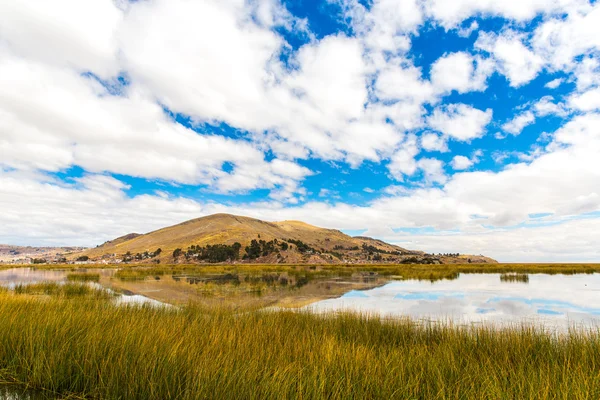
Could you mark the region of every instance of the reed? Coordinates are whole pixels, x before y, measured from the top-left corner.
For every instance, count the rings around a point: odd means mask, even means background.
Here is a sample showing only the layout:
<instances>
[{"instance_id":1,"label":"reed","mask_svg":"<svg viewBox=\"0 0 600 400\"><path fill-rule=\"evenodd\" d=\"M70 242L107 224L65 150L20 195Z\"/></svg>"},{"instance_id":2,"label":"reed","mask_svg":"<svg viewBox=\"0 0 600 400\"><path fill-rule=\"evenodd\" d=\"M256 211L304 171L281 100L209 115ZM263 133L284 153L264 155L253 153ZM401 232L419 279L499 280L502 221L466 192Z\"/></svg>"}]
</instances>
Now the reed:
<instances>
[{"instance_id":1,"label":"reed","mask_svg":"<svg viewBox=\"0 0 600 400\"><path fill-rule=\"evenodd\" d=\"M13 292L17 295L29 295L38 296L42 295L56 297L63 297L67 298L78 297L87 297L95 299L108 299L114 296L102 288L93 287L85 283L67 283L63 284L54 282L39 282L41 283L25 284L19 284L14 287ZM8 292L4 292L6 295Z\"/></svg>"},{"instance_id":2,"label":"reed","mask_svg":"<svg viewBox=\"0 0 600 400\"><path fill-rule=\"evenodd\" d=\"M75 282L99 282L100 280L100 274L96 273L69 273L66 277L68 281Z\"/></svg>"},{"instance_id":3,"label":"reed","mask_svg":"<svg viewBox=\"0 0 600 400\"><path fill-rule=\"evenodd\" d=\"M518 273L504 273L500 275L500 280L503 282L513 282L528 283L529 281L529 276L528 274Z\"/></svg>"},{"instance_id":4,"label":"reed","mask_svg":"<svg viewBox=\"0 0 600 400\"><path fill-rule=\"evenodd\" d=\"M85 297L74 299L63 296L51 297L43 301L31 296L2 291L0 295L0 381L16 383L66 396L109 399L221 399L228 398L269 399L302 398L357 399L393 398L406 399L485 398L505 399L524 398L554 398L587 399L600 398L600 332L573 332L563 335L554 335L534 328L520 327L498 330L483 327L469 328L447 325L421 325L408 320L384 321L373 316L346 314L317 315L300 312L270 312L253 310L207 309L193 303L181 308L117 306L112 302Z\"/></svg>"}]
</instances>

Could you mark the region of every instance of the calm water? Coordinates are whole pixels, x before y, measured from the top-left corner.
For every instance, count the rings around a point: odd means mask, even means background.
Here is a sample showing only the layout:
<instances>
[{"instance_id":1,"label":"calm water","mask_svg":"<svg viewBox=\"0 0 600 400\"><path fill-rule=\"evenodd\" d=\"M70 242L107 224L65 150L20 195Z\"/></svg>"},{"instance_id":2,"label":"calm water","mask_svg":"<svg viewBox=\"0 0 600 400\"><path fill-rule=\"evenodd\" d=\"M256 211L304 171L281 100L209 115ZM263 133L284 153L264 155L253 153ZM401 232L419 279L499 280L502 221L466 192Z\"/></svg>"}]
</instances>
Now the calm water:
<instances>
[{"instance_id":1,"label":"calm water","mask_svg":"<svg viewBox=\"0 0 600 400\"><path fill-rule=\"evenodd\" d=\"M149 276L140 281L123 281L117 278L113 269L81 269L76 272L90 272L100 274L100 285L122 294L117 299L117 303L184 304L189 300L221 302L229 300L246 304L258 298L266 304L296 307L307 303L303 308L319 312L346 310L377 314L387 318L407 316L417 320L436 321L450 321L461 324L484 323L499 325L530 324L541 325L550 330L565 330L569 327L600 327L600 274L560 275L534 274L522 275L515 281L499 274L461 274L456 280L424 281L411 280L401 281L364 272L346 277L305 278L283 274L265 273L261 275L226 274L220 275L177 275ZM15 285L47 281L64 282L71 271L26 268L0 270L0 285L10 287ZM210 289L210 297L205 294ZM261 288L257 295L256 287Z\"/></svg>"},{"instance_id":2,"label":"calm water","mask_svg":"<svg viewBox=\"0 0 600 400\"><path fill-rule=\"evenodd\" d=\"M370 313L377 313L385 317L407 316L417 320L442 321L452 321L458 323L491 323L497 325L531 324L540 325L549 330L565 330L572 326L590 328L600 327L600 274L587 275L562 275L530 274L527 282L503 282L498 274L461 274L458 279L433 282L421 281L392 281L381 287L364 291L351 291L338 298L321 301L306 307L317 312L348 310Z\"/></svg>"},{"instance_id":3,"label":"calm water","mask_svg":"<svg viewBox=\"0 0 600 400\"><path fill-rule=\"evenodd\" d=\"M76 271L38 269L32 268L13 268L11 269L0 270L0 286L5 286L11 288L20 284L31 284L45 282L55 282L59 283L67 281L67 274L75 272L80 273L87 272L101 275L100 285L107 287L106 282L108 282L114 274L116 270L108 269L80 269ZM116 297L117 304L142 304L161 305L163 303L139 294L126 291ZM94 282L89 284L95 285Z\"/></svg>"},{"instance_id":4,"label":"calm water","mask_svg":"<svg viewBox=\"0 0 600 400\"><path fill-rule=\"evenodd\" d=\"M44 394L40 392L31 391L27 391L17 388L13 386L4 386L0 385L0 400L48 400L56 398L55 396Z\"/></svg>"}]
</instances>

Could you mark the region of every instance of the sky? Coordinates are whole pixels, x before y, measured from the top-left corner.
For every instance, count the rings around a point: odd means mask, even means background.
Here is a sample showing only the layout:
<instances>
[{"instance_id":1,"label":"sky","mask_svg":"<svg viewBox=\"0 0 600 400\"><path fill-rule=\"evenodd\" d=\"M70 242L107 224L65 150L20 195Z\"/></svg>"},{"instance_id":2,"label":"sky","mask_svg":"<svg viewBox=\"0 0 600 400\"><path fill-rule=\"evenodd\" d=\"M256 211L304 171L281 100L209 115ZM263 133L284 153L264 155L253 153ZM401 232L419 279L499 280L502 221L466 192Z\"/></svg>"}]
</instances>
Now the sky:
<instances>
[{"instance_id":1,"label":"sky","mask_svg":"<svg viewBox=\"0 0 600 400\"><path fill-rule=\"evenodd\" d=\"M20 245L96 245L130 232L142 233L220 211L273 221L294 219L356 235L370 235L410 249L487 255L506 262L600 262L600 2L585 0L111 0L7 0L0 5L0 243Z\"/></svg>"}]
</instances>

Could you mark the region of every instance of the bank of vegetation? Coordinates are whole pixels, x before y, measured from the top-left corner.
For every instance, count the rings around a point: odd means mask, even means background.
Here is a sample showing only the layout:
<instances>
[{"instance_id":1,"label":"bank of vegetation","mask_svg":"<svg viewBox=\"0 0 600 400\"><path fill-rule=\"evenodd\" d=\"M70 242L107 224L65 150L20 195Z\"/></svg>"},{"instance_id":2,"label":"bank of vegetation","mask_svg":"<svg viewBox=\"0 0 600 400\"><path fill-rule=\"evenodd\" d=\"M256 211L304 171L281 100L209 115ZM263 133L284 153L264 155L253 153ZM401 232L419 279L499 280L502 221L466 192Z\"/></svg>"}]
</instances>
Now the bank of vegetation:
<instances>
[{"instance_id":1,"label":"bank of vegetation","mask_svg":"<svg viewBox=\"0 0 600 400\"><path fill-rule=\"evenodd\" d=\"M206 309L193 304L180 308L118 306L110 299L81 292L49 293L42 287L17 291L0 290L0 381L61 395L71 395L76 398L139 399L259 398L264 399L302 398L355 399L376 398L422 399L451 398L562 398L577 399L600 398L600 332L573 332L562 336L522 327L501 330L418 324L408 321L383 321L378 318L345 314L321 316L295 312L270 312L251 310ZM51 290L62 290L55 284Z\"/></svg>"}]
</instances>

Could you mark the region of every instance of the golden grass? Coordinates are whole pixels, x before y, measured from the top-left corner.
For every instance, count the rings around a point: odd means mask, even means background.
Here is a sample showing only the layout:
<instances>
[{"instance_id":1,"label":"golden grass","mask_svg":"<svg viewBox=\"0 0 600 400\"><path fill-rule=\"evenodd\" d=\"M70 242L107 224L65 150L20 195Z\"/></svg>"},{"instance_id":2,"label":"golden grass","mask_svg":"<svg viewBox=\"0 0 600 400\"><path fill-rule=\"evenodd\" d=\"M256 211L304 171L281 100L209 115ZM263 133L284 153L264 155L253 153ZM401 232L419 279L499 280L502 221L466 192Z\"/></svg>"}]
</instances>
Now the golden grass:
<instances>
[{"instance_id":1,"label":"golden grass","mask_svg":"<svg viewBox=\"0 0 600 400\"><path fill-rule=\"evenodd\" d=\"M18 284L13 288L13 292L17 295L39 295L68 298L79 297L87 297L97 299L107 299L114 296L102 288L93 287L87 284L78 282L74 283L68 283L62 284L54 282L39 282L41 283L23 284ZM9 293L5 288L4 293Z\"/></svg>"},{"instance_id":2,"label":"golden grass","mask_svg":"<svg viewBox=\"0 0 600 400\"><path fill-rule=\"evenodd\" d=\"M69 273L66 277L68 281L75 282L99 282L100 280L100 274L96 273L89 273L85 272L87 273Z\"/></svg>"},{"instance_id":3,"label":"golden grass","mask_svg":"<svg viewBox=\"0 0 600 400\"><path fill-rule=\"evenodd\" d=\"M504 273L500 275L500 280L503 282L515 282L528 283L529 281L529 276L528 274L518 273Z\"/></svg>"},{"instance_id":4,"label":"golden grass","mask_svg":"<svg viewBox=\"0 0 600 400\"><path fill-rule=\"evenodd\" d=\"M424 399L469 398L518 399L533 398L595 399L600 397L600 332L584 333L573 332L556 337L529 327L500 330L433 325L418 325L407 320L394 322L348 314L321 316L297 312L231 311L226 309L210 310L191 304L180 309L141 307L119 307L108 301L79 298L52 297L43 303L27 296L3 292L0 296L0 381L17 383L63 395L70 393L82 398L123 399L217 399L234 398L255 399L318 398L341 399Z\"/></svg>"}]
</instances>

